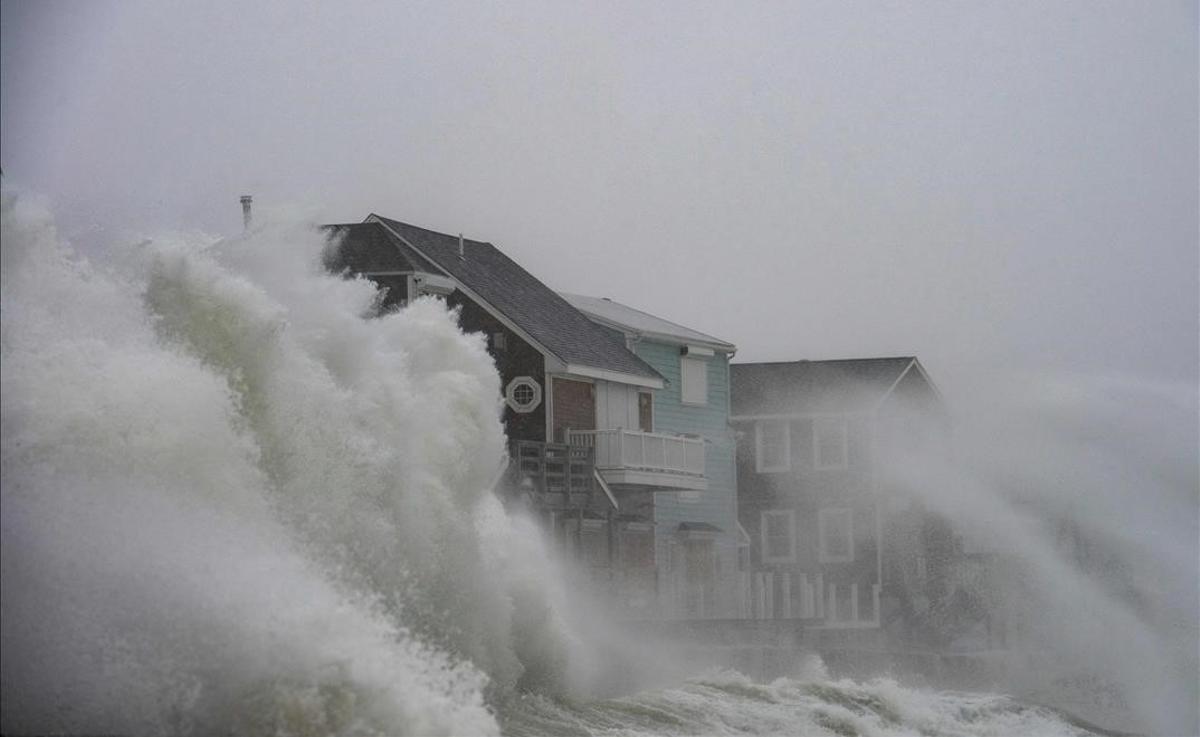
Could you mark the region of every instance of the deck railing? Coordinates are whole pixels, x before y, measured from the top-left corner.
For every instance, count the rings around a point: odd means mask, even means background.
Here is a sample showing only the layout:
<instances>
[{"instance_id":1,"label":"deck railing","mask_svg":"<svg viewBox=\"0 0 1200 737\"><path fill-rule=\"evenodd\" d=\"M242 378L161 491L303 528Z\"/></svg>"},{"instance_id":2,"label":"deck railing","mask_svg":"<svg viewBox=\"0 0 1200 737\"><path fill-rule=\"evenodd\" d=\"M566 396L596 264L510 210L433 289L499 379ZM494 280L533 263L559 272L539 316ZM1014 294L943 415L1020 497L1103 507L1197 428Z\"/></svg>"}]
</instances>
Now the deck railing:
<instances>
[{"instance_id":1,"label":"deck railing","mask_svg":"<svg viewBox=\"0 0 1200 737\"><path fill-rule=\"evenodd\" d=\"M739 572L739 585L741 601L741 617L753 619L800 619L821 621L825 627L853 628L858 627L878 627L880 623L880 584L868 582L844 582L826 581L820 572L811 576L807 573L775 569L765 569L754 572L746 571Z\"/></svg>"},{"instance_id":2,"label":"deck railing","mask_svg":"<svg viewBox=\"0 0 1200 737\"><path fill-rule=\"evenodd\" d=\"M625 469L682 474L703 478L705 471L705 451L703 439L681 436L652 433L617 428L611 429L582 431L567 430L567 438L570 445L594 448L596 468L603 470Z\"/></svg>"},{"instance_id":3,"label":"deck railing","mask_svg":"<svg viewBox=\"0 0 1200 737\"><path fill-rule=\"evenodd\" d=\"M532 441L515 440L510 443L510 454L519 472L533 481L536 489L544 493L559 493L568 496L579 494L591 495L593 488L593 452L590 448Z\"/></svg>"}]
</instances>

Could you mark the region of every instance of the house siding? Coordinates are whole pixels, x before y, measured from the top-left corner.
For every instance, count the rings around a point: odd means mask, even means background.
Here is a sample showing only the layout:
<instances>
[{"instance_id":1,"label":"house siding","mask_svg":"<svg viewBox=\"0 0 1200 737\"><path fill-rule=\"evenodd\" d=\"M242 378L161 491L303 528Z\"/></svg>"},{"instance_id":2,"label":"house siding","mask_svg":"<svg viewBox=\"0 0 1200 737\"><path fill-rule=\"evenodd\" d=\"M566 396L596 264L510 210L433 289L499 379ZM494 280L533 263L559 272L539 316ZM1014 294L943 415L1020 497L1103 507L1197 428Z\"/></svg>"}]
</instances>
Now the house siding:
<instances>
[{"instance_id":1,"label":"house siding","mask_svg":"<svg viewBox=\"0 0 1200 737\"><path fill-rule=\"evenodd\" d=\"M511 440L546 441L546 414L544 406L550 394L546 385L545 361L541 353L495 317L460 291L456 290L446 299L448 306L459 309L459 323L462 330L468 333L482 333L501 379L501 392L505 391L510 381L519 376L529 376L542 388L542 404L527 413L516 412L505 404L502 415L506 436ZM499 350L494 343L493 335L504 335L504 348Z\"/></svg>"},{"instance_id":2,"label":"house siding","mask_svg":"<svg viewBox=\"0 0 1200 737\"><path fill-rule=\"evenodd\" d=\"M815 467L813 418L796 418L788 422L791 443L789 470L759 472L756 465L755 420L735 423L741 435L736 462L740 518L752 541L750 562L753 570L774 573L775 577L804 574L813 582L819 573L825 585L836 584L842 596L851 584L858 584L860 613L865 618L873 602L868 600L872 587L880 582L878 572L877 510L870 450L872 423L867 417L847 416L846 468L822 469ZM821 510L849 509L852 517L853 560L844 562L821 561L819 522ZM794 510L795 559L785 562L768 562L763 559L761 519L762 513L771 510ZM783 606L776 603L776 615Z\"/></svg>"},{"instance_id":3,"label":"house siding","mask_svg":"<svg viewBox=\"0 0 1200 737\"><path fill-rule=\"evenodd\" d=\"M655 496L656 556L660 571L667 579L678 572L682 552L676 532L682 523L706 523L722 530L716 537L717 580L722 590L718 592L715 614L732 615L737 564L737 522L735 482L735 441L728 423L729 393L729 354L718 353L707 360L707 403L703 405L686 405L681 402L680 346L643 339L634 343L633 351L666 379L664 388L653 393L653 423L655 432L700 435L705 439L705 471L708 487L706 491L684 492L658 492Z\"/></svg>"},{"instance_id":4,"label":"house siding","mask_svg":"<svg viewBox=\"0 0 1200 737\"><path fill-rule=\"evenodd\" d=\"M754 616L768 618L814 618L829 626L883 627L890 636L906 627L920 627L920 614L950 575L958 545L948 525L920 507L911 493L881 478L879 449L912 450L937 448L945 439L945 417L938 394L919 368L905 366L897 384L880 382L879 400L843 408L844 414L835 414L829 407L780 419L773 404L736 398L746 410L733 424L738 432L737 459L738 514L751 539L750 566L753 572ZM763 512L788 509L794 516L794 557L765 557L762 533ZM756 428L764 422L788 423L790 462L770 471L759 470ZM820 547L822 514L832 524L836 510L849 510L852 527L853 560L823 560ZM838 417L846 422L845 467L819 468L816 462L816 424ZM815 406L821 394L836 395L838 382L821 388L794 389L781 374L764 387L737 377L756 391L769 392L794 406ZM797 581L807 590L798 607ZM857 611L848 594L857 591ZM879 591L878 603L871 601L874 589ZM830 599L835 596L838 604L831 612Z\"/></svg>"},{"instance_id":5,"label":"house siding","mask_svg":"<svg viewBox=\"0 0 1200 737\"><path fill-rule=\"evenodd\" d=\"M383 298L379 306L380 313L392 311L406 304L409 298L408 289L409 275L404 274L398 275L370 275L368 278L383 291Z\"/></svg>"}]
</instances>

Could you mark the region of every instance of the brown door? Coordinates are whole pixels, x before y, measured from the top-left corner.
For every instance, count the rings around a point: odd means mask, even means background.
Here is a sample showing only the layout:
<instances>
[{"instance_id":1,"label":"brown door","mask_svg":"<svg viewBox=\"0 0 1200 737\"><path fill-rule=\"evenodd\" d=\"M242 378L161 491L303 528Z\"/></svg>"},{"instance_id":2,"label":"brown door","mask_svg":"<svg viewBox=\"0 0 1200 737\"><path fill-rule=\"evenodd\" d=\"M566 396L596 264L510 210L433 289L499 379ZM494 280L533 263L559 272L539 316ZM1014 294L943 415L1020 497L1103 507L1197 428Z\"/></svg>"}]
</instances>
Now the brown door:
<instances>
[{"instance_id":1,"label":"brown door","mask_svg":"<svg viewBox=\"0 0 1200 737\"><path fill-rule=\"evenodd\" d=\"M715 552L712 540L685 540L684 544L685 550L685 607L687 615L691 617L702 617L710 615L713 608L715 581Z\"/></svg>"},{"instance_id":2,"label":"brown door","mask_svg":"<svg viewBox=\"0 0 1200 737\"><path fill-rule=\"evenodd\" d=\"M596 426L594 388L590 383L554 378L552 399L553 435L555 442L565 442L565 430L569 428L575 430L594 430Z\"/></svg>"},{"instance_id":3,"label":"brown door","mask_svg":"<svg viewBox=\"0 0 1200 737\"><path fill-rule=\"evenodd\" d=\"M652 395L648 392L638 392L638 399L639 429L643 432L649 433L653 431L652 422Z\"/></svg>"}]
</instances>

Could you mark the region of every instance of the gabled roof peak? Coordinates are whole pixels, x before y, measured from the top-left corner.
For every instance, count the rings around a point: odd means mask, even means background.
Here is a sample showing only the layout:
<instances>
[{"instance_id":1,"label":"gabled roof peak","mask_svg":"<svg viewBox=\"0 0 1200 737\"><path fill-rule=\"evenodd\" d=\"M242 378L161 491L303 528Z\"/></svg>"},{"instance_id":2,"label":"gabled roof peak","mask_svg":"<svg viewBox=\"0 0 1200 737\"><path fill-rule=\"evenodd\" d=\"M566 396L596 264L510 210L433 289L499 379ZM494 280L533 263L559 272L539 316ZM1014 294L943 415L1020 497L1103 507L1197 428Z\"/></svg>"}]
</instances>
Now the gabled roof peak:
<instances>
[{"instance_id":1,"label":"gabled roof peak","mask_svg":"<svg viewBox=\"0 0 1200 737\"><path fill-rule=\"evenodd\" d=\"M782 362L743 363L731 365L731 389L734 415L749 416L784 414L835 413L870 411L895 388L900 380L914 370L928 386L932 395L941 398L916 356L821 360L805 360Z\"/></svg>"},{"instance_id":2,"label":"gabled roof peak","mask_svg":"<svg viewBox=\"0 0 1200 737\"><path fill-rule=\"evenodd\" d=\"M478 245L495 247L489 241L480 241L465 237L460 234L447 233L416 225L399 221L379 215L371 212L363 222L376 222L383 223L384 221L401 225L406 229L411 231L424 233L434 237L454 239L456 243L461 236L464 243Z\"/></svg>"},{"instance_id":3,"label":"gabled roof peak","mask_svg":"<svg viewBox=\"0 0 1200 737\"><path fill-rule=\"evenodd\" d=\"M761 365L765 366L778 365L821 364L830 364L843 363L847 364L871 362L894 362L903 361L908 362L917 360L915 355L907 356L870 357L854 358L816 359L798 359L786 361L772 361L742 362L737 365Z\"/></svg>"},{"instance_id":4,"label":"gabled roof peak","mask_svg":"<svg viewBox=\"0 0 1200 737\"><path fill-rule=\"evenodd\" d=\"M526 332L538 350L562 363L567 371L591 376L600 375L611 380L662 387L662 376L627 348L623 341L589 319L556 293L489 242L463 238L461 242L466 257L460 257L460 237L384 217L373 213L366 220L371 223L378 223L406 248L431 262L441 271L463 286L470 297Z\"/></svg>"}]
</instances>

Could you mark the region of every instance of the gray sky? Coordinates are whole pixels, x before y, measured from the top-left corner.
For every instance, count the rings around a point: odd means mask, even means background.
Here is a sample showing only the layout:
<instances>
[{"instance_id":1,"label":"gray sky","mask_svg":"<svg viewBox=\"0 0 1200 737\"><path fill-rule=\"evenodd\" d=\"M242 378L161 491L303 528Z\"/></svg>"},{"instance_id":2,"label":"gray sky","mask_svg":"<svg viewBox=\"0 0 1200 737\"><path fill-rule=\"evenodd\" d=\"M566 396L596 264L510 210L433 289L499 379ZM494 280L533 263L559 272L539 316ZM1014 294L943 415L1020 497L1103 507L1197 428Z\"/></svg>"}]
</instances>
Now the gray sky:
<instances>
[{"instance_id":1,"label":"gray sky","mask_svg":"<svg viewBox=\"0 0 1200 737\"><path fill-rule=\"evenodd\" d=\"M7 182L47 195L66 233L82 247L163 227L227 234L240 229L239 194L253 192L259 205L298 204L326 220L358 221L370 212L494 242L554 288L611 297L737 343L740 361L917 353L944 387L966 387L982 366L1070 368L1196 383L1198 346L1198 230L1197 7L1195 2L741 3L718 6L635 3L371 4L263 2L169 4L6 2L2 5L0 159Z\"/></svg>"}]
</instances>

